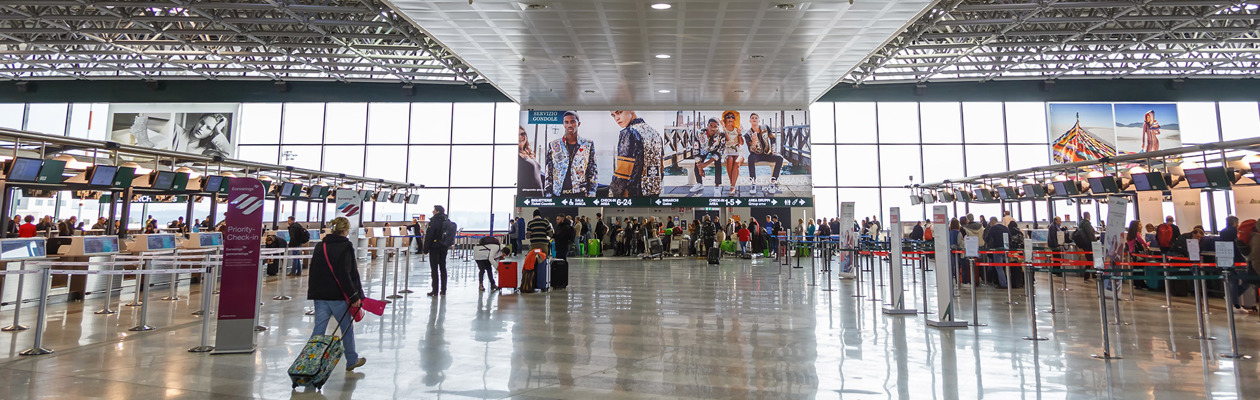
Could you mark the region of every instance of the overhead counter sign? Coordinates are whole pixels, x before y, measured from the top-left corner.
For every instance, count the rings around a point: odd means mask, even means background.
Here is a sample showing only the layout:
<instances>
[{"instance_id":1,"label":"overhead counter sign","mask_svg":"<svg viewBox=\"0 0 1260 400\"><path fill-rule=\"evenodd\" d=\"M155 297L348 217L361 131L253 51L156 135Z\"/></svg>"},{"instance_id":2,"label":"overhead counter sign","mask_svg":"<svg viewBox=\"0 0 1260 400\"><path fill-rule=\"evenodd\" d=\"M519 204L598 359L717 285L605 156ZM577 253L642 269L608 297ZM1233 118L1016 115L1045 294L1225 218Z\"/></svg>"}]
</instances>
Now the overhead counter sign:
<instances>
[{"instance_id":1,"label":"overhead counter sign","mask_svg":"<svg viewBox=\"0 0 1260 400\"><path fill-rule=\"evenodd\" d=\"M539 125L559 125L563 124L562 118L565 111L541 111L529 110L529 123Z\"/></svg>"}]
</instances>

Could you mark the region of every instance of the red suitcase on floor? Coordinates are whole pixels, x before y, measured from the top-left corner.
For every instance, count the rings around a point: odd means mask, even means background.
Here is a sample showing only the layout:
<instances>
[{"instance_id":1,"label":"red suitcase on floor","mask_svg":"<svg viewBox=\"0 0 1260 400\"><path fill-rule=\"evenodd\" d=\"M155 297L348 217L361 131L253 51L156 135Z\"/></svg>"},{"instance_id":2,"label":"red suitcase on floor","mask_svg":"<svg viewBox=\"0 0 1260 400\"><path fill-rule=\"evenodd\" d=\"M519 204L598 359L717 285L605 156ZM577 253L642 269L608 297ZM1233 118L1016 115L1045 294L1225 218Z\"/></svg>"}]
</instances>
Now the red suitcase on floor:
<instances>
[{"instance_id":1,"label":"red suitcase on floor","mask_svg":"<svg viewBox=\"0 0 1260 400\"><path fill-rule=\"evenodd\" d=\"M517 282L518 266L517 262L503 261L498 264L498 288L509 288L516 289L518 285Z\"/></svg>"}]
</instances>

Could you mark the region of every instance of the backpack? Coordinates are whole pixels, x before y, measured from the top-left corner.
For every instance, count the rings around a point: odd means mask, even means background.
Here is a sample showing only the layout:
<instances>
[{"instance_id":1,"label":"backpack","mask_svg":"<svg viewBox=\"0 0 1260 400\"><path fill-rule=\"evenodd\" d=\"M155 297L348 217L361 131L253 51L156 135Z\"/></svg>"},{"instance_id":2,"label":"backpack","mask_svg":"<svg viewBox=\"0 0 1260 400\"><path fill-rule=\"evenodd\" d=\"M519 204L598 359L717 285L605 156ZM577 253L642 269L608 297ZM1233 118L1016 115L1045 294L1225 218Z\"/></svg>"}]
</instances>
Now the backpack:
<instances>
[{"instance_id":1,"label":"backpack","mask_svg":"<svg viewBox=\"0 0 1260 400\"><path fill-rule=\"evenodd\" d=\"M930 225L925 229L924 233L923 240L928 241L933 240L934 238L934 234L932 229Z\"/></svg>"},{"instance_id":2,"label":"backpack","mask_svg":"<svg viewBox=\"0 0 1260 400\"><path fill-rule=\"evenodd\" d=\"M455 243L456 238L458 234L458 227L456 223L448 219L445 223L443 235L441 243L444 247L448 248L452 247Z\"/></svg>"},{"instance_id":3,"label":"backpack","mask_svg":"<svg viewBox=\"0 0 1260 400\"><path fill-rule=\"evenodd\" d=\"M1249 245L1253 233L1255 229L1256 221L1255 219L1249 219L1240 223L1237 229L1237 241L1241 243L1245 246Z\"/></svg>"},{"instance_id":4,"label":"backpack","mask_svg":"<svg viewBox=\"0 0 1260 400\"><path fill-rule=\"evenodd\" d=\"M1163 249L1167 249L1171 247L1174 239L1175 241L1173 228L1170 224L1164 223L1157 228L1157 233L1156 238L1160 248Z\"/></svg>"},{"instance_id":5,"label":"backpack","mask_svg":"<svg viewBox=\"0 0 1260 400\"><path fill-rule=\"evenodd\" d=\"M310 235L309 230L308 230L304 228L299 232L300 239L299 244L303 244L311 242L310 241Z\"/></svg>"},{"instance_id":6,"label":"backpack","mask_svg":"<svg viewBox=\"0 0 1260 400\"><path fill-rule=\"evenodd\" d=\"M1078 247L1084 248L1091 241L1085 237L1085 234L1082 229L1078 227L1073 233L1072 236L1073 243Z\"/></svg>"}]
</instances>

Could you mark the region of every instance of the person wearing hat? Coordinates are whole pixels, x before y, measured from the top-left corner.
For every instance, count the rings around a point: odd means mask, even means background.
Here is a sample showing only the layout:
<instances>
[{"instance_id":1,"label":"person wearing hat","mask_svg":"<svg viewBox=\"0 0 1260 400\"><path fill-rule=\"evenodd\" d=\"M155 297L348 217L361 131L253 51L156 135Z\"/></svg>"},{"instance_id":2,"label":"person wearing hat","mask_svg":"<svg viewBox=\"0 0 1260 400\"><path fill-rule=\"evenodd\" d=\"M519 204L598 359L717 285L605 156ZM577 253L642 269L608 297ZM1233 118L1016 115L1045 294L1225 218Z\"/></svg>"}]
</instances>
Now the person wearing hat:
<instances>
[{"instance_id":1,"label":"person wearing hat","mask_svg":"<svg viewBox=\"0 0 1260 400\"><path fill-rule=\"evenodd\" d=\"M707 126L703 133L697 136L696 141L697 154L694 169L696 184L691 188L691 193L701 193L703 189L704 168L710 165L715 165L715 196L722 183L722 157L726 144L725 135L719 134L721 126L717 118L708 118Z\"/></svg>"}]
</instances>

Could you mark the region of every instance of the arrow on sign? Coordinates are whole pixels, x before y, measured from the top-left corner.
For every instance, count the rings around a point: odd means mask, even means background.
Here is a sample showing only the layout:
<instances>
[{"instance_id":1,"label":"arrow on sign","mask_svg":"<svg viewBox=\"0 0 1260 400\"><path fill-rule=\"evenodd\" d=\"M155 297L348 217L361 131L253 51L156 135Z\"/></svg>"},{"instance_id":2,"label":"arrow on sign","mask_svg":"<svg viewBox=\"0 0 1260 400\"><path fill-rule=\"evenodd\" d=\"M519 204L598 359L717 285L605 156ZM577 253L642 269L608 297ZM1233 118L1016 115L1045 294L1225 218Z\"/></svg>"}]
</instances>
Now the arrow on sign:
<instances>
[{"instance_id":1,"label":"arrow on sign","mask_svg":"<svg viewBox=\"0 0 1260 400\"><path fill-rule=\"evenodd\" d=\"M662 200L658 199L655 203L658 205L662 205Z\"/></svg>"},{"instance_id":2,"label":"arrow on sign","mask_svg":"<svg viewBox=\"0 0 1260 400\"><path fill-rule=\"evenodd\" d=\"M777 199L774 199L771 201L772 205L777 205L778 203Z\"/></svg>"}]
</instances>

